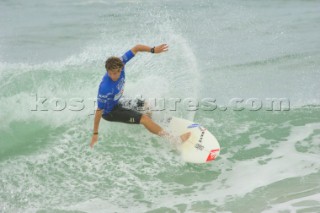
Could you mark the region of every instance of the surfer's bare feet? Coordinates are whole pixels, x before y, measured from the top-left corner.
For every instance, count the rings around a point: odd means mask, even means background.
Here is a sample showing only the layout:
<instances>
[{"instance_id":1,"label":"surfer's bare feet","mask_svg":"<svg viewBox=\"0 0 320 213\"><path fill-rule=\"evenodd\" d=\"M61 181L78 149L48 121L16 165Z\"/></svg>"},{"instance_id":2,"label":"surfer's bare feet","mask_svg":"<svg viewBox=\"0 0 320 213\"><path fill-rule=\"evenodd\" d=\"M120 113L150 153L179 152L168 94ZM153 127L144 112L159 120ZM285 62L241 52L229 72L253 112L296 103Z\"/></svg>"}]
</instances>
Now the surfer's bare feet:
<instances>
[{"instance_id":1,"label":"surfer's bare feet","mask_svg":"<svg viewBox=\"0 0 320 213\"><path fill-rule=\"evenodd\" d=\"M152 118L152 112L150 107L148 103L149 102L144 101L143 108L143 109L145 113L148 117Z\"/></svg>"},{"instance_id":2,"label":"surfer's bare feet","mask_svg":"<svg viewBox=\"0 0 320 213\"><path fill-rule=\"evenodd\" d=\"M182 134L180 137L180 138L182 141L183 142L184 142L189 139L190 135L191 137L191 132L189 132Z\"/></svg>"},{"instance_id":3,"label":"surfer's bare feet","mask_svg":"<svg viewBox=\"0 0 320 213\"><path fill-rule=\"evenodd\" d=\"M146 115L151 118L152 118L152 112L148 111L147 110Z\"/></svg>"}]
</instances>

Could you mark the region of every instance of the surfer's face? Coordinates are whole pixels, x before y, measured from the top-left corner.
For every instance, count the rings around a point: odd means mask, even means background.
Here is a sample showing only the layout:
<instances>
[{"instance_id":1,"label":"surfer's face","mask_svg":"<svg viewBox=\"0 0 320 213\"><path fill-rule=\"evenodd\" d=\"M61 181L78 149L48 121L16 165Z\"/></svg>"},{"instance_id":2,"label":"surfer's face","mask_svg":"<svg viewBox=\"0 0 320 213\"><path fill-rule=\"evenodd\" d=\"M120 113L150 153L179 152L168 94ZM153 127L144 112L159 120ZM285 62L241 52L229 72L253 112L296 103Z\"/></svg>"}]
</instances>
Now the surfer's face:
<instances>
[{"instance_id":1,"label":"surfer's face","mask_svg":"<svg viewBox=\"0 0 320 213\"><path fill-rule=\"evenodd\" d=\"M119 78L121 73L121 69L115 69L111 70L108 70L108 75L113 81L117 81Z\"/></svg>"}]
</instances>

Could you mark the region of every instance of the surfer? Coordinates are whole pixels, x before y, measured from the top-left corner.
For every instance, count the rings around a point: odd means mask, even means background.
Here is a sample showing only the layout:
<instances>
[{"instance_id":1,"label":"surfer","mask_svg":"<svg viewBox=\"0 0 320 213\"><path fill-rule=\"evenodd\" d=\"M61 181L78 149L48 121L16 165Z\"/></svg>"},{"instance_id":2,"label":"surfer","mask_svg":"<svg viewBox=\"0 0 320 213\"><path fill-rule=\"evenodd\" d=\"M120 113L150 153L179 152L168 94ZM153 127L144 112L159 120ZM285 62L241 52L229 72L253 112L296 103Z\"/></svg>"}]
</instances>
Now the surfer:
<instances>
[{"instance_id":1,"label":"surfer","mask_svg":"<svg viewBox=\"0 0 320 213\"><path fill-rule=\"evenodd\" d=\"M141 124L152 133L171 140L176 140L177 138L173 136L164 130L147 115L133 109L126 109L119 101L124 91L125 77L125 64L129 61L139 52L148 52L158 54L168 51L168 44L163 44L151 48L149 46L138 44L126 52L123 56L119 57L112 56L107 59L105 63L106 73L102 79L99 87L97 99L97 108L95 112L93 133L90 145L92 149L98 140L98 133L101 117L108 121L115 122L119 122L131 124ZM178 139L180 142L184 142L189 138L191 133L188 132L181 135Z\"/></svg>"}]
</instances>

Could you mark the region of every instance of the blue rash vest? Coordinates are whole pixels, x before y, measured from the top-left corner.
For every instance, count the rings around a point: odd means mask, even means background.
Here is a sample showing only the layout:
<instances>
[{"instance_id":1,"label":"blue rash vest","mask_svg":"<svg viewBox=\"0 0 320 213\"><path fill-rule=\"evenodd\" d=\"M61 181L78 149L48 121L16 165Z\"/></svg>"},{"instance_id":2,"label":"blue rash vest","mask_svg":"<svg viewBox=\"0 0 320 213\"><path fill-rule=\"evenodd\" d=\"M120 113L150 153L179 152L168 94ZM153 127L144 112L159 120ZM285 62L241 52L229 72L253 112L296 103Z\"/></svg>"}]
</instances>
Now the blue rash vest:
<instances>
[{"instance_id":1,"label":"blue rash vest","mask_svg":"<svg viewBox=\"0 0 320 213\"><path fill-rule=\"evenodd\" d=\"M118 103L124 91L125 79L125 65L122 70L119 78L117 81L113 81L108 75L108 73L106 73L103 77L99 87L97 99L98 108L103 110L103 115L105 115L111 111ZM130 50L120 57L124 65L131 59L134 57L134 53Z\"/></svg>"}]
</instances>

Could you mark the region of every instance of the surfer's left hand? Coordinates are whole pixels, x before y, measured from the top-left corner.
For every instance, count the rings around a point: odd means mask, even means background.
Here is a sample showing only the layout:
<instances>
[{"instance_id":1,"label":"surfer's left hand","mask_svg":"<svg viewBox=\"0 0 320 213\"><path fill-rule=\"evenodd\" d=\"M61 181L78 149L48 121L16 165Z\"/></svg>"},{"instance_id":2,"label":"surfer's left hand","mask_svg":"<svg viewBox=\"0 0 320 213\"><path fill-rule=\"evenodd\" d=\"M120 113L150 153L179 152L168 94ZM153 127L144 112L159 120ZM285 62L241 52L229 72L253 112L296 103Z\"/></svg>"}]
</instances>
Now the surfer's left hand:
<instances>
[{"instance_id":1,"label":"surfer's left hand","mask_svg":"<svg viewBox=\"0 0 320 213\"><path fill-rule=\"evenodd\" d=\"M168 47L169 48L167 44L162 44L160 45L155 47L154 52L155 53L160 53L168 51Z\"/></svg>"}]
</instances>

